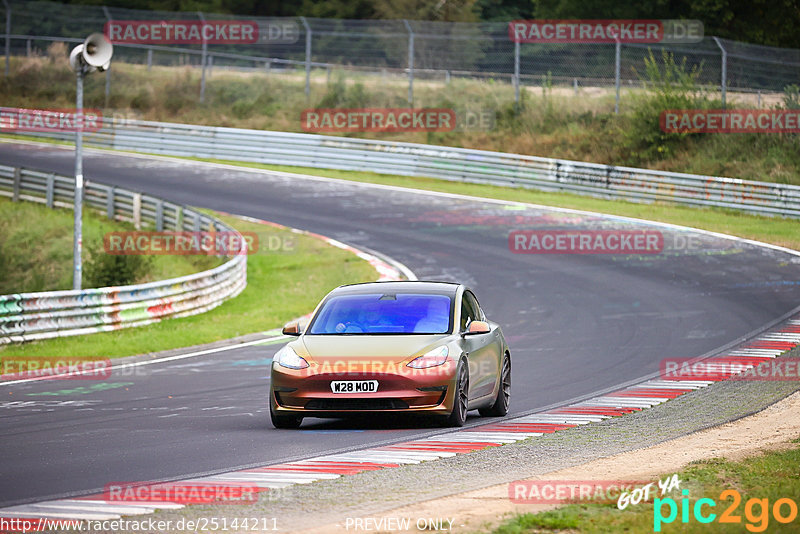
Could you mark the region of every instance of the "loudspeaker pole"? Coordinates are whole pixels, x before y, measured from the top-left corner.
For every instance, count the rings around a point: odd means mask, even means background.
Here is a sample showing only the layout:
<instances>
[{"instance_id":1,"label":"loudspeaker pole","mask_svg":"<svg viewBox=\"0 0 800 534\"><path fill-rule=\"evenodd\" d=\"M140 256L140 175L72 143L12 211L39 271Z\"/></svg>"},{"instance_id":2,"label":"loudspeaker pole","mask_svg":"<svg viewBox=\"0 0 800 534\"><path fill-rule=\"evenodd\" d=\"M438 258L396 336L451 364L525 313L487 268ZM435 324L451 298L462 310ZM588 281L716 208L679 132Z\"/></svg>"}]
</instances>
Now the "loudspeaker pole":
<instances>
[{"instance_id":1,"label":"loudspeaker pole","mask_svg":"<svg viewBox=\"0 0 800 534\"><path fill-rule=\"evenodd\" d=\"M85 125L85 119L83 115L83 84L85 75L96 70L107 71L110 66L110 61L113 54L113 45L102 34L96 33L86 38L83 44L77 46L70 52L70 64L76 74L75 147L75 166L74 203L73 264L73 290L80 290L82 286L82 209L84 186L84 180L82 168L82 131Z\"/></svg>"},{"instance_id":2,"label":"loudspeaker pole","mask_svg":"<svg viewBox=\"0 0 800 534\"><path fill-rule=\"evenodd\" d=\"M85 69L81 64L76 73L76 119L81 122L81 127L76 128L75 150L75 175L74 198L74 224L73 247L73 289L78 290L82 289L82 206L84 182L82 168L82 129L83 119L82 115L83 107L83 85Z\"/></svg>"}]
</instances>

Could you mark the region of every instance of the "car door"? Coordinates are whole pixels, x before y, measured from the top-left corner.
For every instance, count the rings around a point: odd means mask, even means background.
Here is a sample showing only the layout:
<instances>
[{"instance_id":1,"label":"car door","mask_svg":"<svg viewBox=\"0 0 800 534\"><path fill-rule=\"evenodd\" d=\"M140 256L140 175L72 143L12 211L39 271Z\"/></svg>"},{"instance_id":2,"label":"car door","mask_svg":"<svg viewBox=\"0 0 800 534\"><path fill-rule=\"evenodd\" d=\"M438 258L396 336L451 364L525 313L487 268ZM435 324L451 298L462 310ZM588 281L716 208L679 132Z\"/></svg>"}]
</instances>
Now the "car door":
<instances>
[{"instance_id":1,"label":"car door","mask_svg":"<svg viewBox=\"0 0 800 534\"><path fill-rule=\"evenodd\" d=\"M499 356L494 338L498 333L494 330L485 334L474 334L464 337L464 349L468 357L470 369L470 376L469 399L475 399L489 395L493 392L497 380ZM478 320L486 320L474 294L467 289L462 296L461 311L460 331L465 333L471 321Z\"/></svg>"}]
</instances>

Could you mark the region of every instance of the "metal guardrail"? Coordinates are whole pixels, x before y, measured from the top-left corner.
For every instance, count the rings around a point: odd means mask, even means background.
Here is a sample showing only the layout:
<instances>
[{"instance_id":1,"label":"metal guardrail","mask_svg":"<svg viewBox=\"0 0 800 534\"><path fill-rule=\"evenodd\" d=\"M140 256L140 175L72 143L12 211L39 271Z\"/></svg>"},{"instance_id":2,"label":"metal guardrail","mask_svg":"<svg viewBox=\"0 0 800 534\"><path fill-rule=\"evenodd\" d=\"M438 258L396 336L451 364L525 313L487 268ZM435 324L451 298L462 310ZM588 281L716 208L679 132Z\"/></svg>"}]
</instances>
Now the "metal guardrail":
<instances>
[{"instance_id":1,"label":"metal guardrail","mask_svg":"<svg viewBox=\"0 0 800 534\"><path fill-rule=\"evenodd\" d=\"M430 177L456 181L577 193L609 199L622 199L641 202L663 201L686 205L723 207L758 214L800 218L800 186L784 184L650 170L479 150L319 135L178 124L106 118L100 132L84 134L84 143L98 147L157 154L331 169L362 171L401 175ZM67 133L28 134L68 140L73 136Z\"/></svg>"},{"instance_id":2,"label":"metal guardrail","mask_svg":"<svg viewBox=\"0 0 800 534\"><path fill-rule=\"evenodd\" d=\"M142 284L94 289L25 293L0 296L0 345L6 344L107 331L153 323L165 318L183 317L204 312L239 294L246 286L246 255L238 255L216 268L182 277ZM112 219L133 221L137 228L143 223L150 225L156 230L194 231L207 230L237 232L233 228L214 218L186 207L151 196L91 181L86 183L84 202L89 206L107 214ZM50 207L72 207L74 178L23 168L0 165L0 196L42 203Z\"/></svg>"}]
</instances>

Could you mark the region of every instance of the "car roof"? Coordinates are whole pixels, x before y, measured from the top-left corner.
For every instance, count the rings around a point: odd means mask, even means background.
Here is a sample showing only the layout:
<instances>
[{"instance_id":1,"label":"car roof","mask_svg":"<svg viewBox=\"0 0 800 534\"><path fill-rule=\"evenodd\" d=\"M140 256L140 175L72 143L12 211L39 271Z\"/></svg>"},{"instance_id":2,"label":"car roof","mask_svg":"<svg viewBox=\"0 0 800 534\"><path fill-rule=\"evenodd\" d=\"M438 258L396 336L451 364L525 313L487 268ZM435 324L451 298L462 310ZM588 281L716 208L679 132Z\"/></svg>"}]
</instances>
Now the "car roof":
<instances>
[{"instance_id":1,"label":"car roof","mask_svg":"<svg viewBox=\"0 0 800 534\"><path fill-rule=\"evenodd\" d=\"M411 293L418 292L442 294L452 296L456 294L461 284L452 282L426 281L388 281L384 282L374 282L344 285L333 290L330 294L362 294L382 292L383 293Z\"/></svg>"}]
</instances>

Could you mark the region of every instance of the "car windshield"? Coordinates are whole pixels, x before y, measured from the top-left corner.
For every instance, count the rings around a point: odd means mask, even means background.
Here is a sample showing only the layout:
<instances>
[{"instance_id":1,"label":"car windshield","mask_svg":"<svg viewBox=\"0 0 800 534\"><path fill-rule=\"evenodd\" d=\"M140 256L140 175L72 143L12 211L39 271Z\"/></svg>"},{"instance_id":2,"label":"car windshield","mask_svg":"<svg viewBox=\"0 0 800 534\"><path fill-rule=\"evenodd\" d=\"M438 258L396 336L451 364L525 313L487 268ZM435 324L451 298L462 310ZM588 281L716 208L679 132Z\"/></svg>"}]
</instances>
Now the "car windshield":
<instances>
[{"instance_id":1,"label":"car windshield","mask_svg":"<svg viewBox=\"0 0 800 534\"><path fill-rule=\"evenodd\" d=\"M451 331L451 299L448 295L409 293L376 293L334 296L326 301L309 328L308 334L443 334Z\"/></svg>"}]
</instances>

